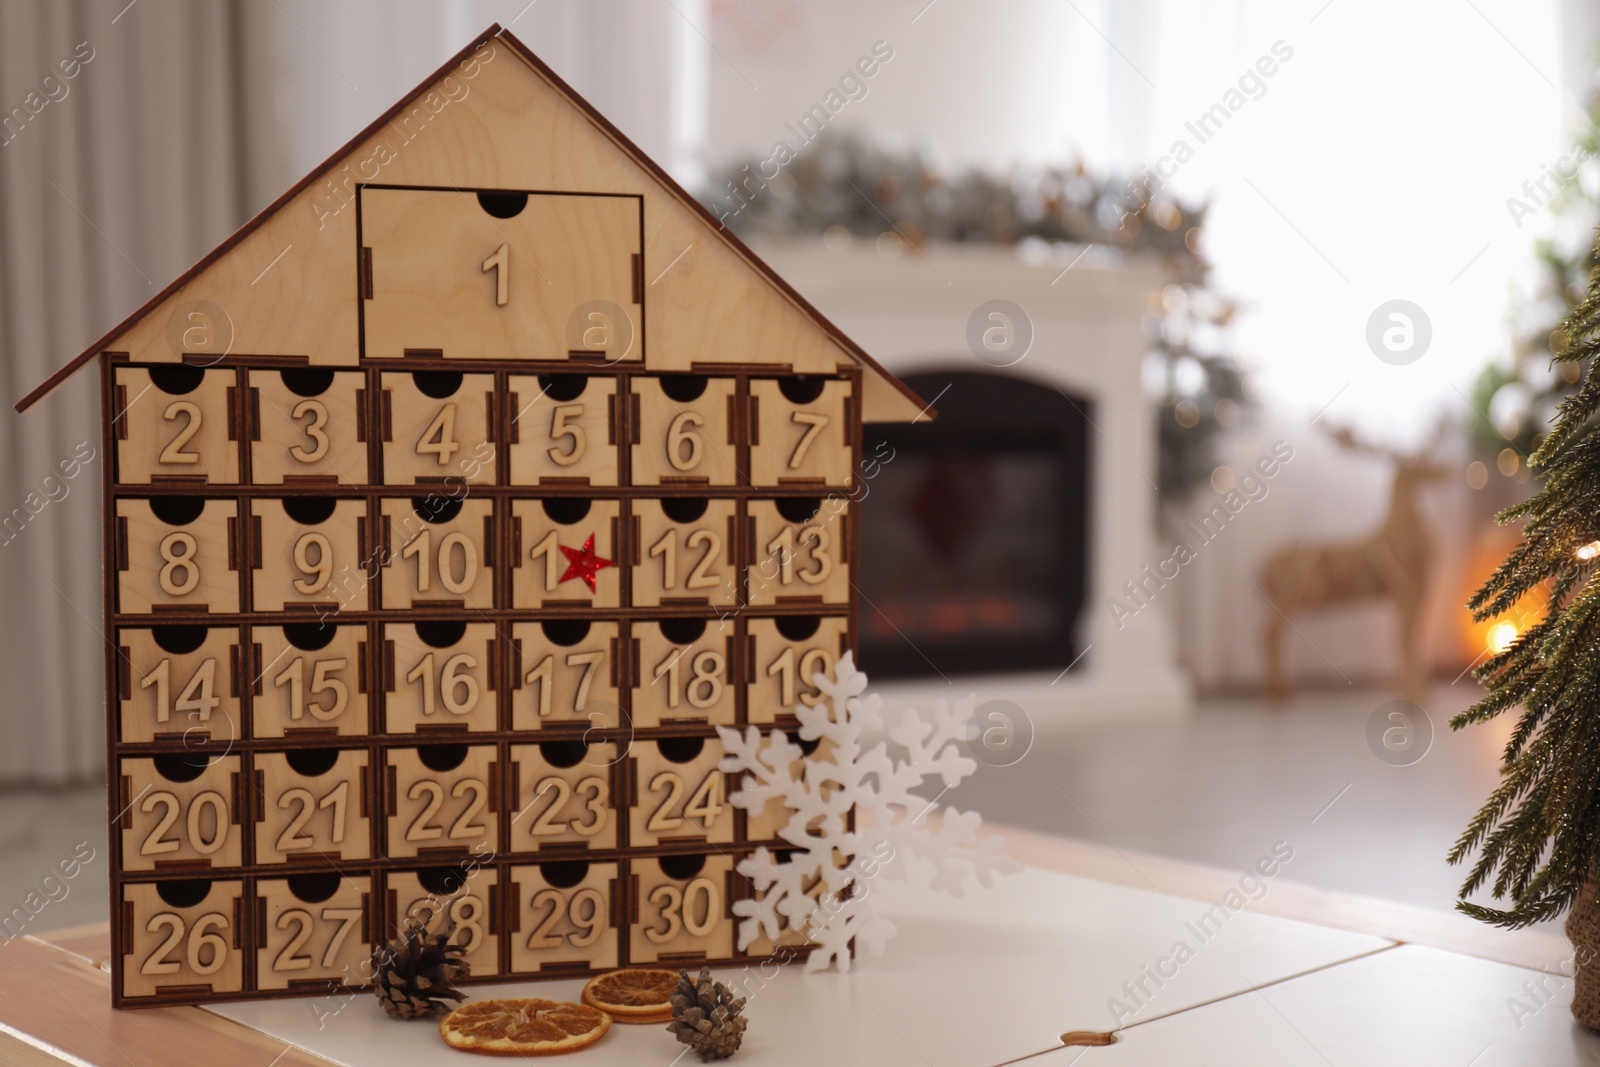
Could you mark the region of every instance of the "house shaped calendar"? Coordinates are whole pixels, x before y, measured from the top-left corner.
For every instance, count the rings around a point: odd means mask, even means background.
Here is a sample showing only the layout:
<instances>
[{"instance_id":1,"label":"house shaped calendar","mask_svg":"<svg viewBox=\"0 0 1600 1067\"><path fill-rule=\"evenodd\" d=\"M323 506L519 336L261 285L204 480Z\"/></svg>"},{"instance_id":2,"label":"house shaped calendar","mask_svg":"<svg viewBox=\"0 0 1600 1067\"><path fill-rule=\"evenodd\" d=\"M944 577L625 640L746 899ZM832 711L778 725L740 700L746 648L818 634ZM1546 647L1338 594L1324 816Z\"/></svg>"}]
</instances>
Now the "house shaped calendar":
<instances>
[{"instance_id":1,"label":"house shaped calendar","mask_svg":"<svg viewBox=\"0 0 1600 1067\"><path fill-rule=\"evenodd\" d=\"M104 544L114 995L119 1006L314 994L368 984L373 947L423 911L453 920L475 980L578 976L625 965L670 966L759 958L805 941L799 930L737 950L731 903L753 892L733 867L787 821L786 811L736 812L715 726L785 726L818 692L809 681L855 645L858 483L863 423L931 419L924 404L832 326L511 35L493 27L328 161L17 405L23 411L91 360L100 364L106 464Z\"/></svg>"}]
</instances>

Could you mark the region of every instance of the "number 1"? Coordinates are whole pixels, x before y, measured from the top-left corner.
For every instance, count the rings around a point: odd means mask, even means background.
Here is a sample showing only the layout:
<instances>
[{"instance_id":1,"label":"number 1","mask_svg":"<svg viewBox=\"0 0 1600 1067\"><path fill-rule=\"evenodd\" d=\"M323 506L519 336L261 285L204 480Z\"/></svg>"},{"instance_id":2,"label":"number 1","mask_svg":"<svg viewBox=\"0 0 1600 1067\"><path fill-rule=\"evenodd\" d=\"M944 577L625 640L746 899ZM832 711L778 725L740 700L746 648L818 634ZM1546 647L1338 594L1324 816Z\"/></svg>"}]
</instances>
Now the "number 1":
<instances>
[{"instance_id":1,"label":"number 1","mask_svg":"<svg viewBox=\"0 0 1600 1067\"><path fill-rule=\"evenodd\" d=\"M498 307L508 305L509 259L508 244L502 243L481 265L481 272L495 271L496 279L496 289L495 302Z\"/></svg>"}]
</instances>

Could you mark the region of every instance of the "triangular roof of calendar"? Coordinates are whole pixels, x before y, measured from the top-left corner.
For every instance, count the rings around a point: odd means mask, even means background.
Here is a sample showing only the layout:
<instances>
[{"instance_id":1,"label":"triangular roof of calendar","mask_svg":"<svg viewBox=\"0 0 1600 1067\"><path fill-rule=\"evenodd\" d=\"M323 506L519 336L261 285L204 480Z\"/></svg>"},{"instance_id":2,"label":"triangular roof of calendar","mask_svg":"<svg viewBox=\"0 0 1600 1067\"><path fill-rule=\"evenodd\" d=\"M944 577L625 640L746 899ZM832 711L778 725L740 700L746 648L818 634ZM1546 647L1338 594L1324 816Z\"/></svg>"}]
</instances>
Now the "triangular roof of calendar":
<instances>
[{"instance_id":1,"label":"triangular roof of calendar","mask_svg":"<svg viewBox=\"0 0 1600 1067\"><path fill-rule=\"evenodd\" d=\"M234 349L254 355L303 355L315 350L325 358L354 364L359 352L357 301L348 270L348 255L304 256L291 271L270 269L297 239L303 246L350 249L357 245L355 211L343 211L336 181L362 181L366 171L380 168L384 184L641 193L649 206L644 243L647 264L682 263L657 278L653 304L671 311L648 317L647 350L694 347L697 361L812 364L841 355L865 368L862 411L867 422L903 422L934 417L928 405L825 318L673 179L511 34L496 23L398 103L126 319L15 404L20 413L30 407L104 351L127 351L135 360L175 361L161 312L196 300L236 309ZM403 150L373 167L376 146L394 135L390 123L414 114L419 103L428 104L427 129L437 143L430 152ZM496 64L492 43L501 43L519 62ZM327 315L306 313L312 304L334 307Z\"/></svg>"}]
</instances>

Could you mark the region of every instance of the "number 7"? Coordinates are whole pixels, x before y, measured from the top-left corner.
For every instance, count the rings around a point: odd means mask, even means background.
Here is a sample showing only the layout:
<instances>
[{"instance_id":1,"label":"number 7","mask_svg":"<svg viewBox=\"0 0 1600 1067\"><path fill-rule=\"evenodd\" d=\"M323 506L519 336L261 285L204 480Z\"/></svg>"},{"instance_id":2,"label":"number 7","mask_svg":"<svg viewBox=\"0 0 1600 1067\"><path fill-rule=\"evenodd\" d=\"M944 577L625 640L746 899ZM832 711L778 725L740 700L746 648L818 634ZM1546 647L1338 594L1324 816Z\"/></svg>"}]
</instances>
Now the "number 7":
<instances>
[{"instance_id":1,"label":"number 7","mask_svg":"<svg viewBox=\"0 0 1600 1067\"><path fill-rule=\"evenodd\" d=\"M792 470L799 469L807 452L820 432L830 421L829 416L823 414L800 411L792 412L791 419L795 425L806 427L788 460L788 468Z\"/></svg>"}]
</instances>

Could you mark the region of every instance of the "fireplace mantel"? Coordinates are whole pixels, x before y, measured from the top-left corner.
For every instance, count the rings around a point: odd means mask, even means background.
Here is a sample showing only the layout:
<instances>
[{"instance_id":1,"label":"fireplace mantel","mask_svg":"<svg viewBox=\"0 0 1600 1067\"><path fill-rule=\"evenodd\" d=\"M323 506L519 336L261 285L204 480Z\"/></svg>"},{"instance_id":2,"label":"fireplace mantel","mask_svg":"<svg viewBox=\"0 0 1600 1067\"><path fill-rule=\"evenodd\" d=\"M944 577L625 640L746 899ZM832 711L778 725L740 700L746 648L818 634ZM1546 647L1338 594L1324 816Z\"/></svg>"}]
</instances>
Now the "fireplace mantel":
<instances>
[{"instance_id":1,"label":"fireplace mantel","mask_svg":"<svg viewBox=\"0 0 1600 1067\"><path fill-rule=\"evenodd\" d=\"M1089 595L1079 629L1084 656L1070 670L889 681L877 687L888 705L925 705L935 698L976 694L980 703L998 698L1021 705L1041 732L1086 725L1182 718L1191 707L1190 686L1177 664L1170 617L1176 589L1160 590L1137 615L1114 619L1107 602L1123 595L1123 582L1142 579L1144 568L1165 558L1156 541L1156 409L1142 392L1140 366L1149 347L1142 323L1150 297L1167 282L1160 263L1153 258L1124 256L1109 249L1073 249L1056 261L1026 262L1008 248L945 245L883 257L870 242L856 240L849 249L831 250L818 241L752 241L753 249L854 340L894 373L997 369L975 357L966 340L969 316L985 302L1002 298L1022 307L1033 324L1033 343L1024 358L1003 371L1091 398Z\"/></svg>"}]
</instances>

